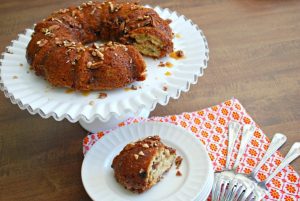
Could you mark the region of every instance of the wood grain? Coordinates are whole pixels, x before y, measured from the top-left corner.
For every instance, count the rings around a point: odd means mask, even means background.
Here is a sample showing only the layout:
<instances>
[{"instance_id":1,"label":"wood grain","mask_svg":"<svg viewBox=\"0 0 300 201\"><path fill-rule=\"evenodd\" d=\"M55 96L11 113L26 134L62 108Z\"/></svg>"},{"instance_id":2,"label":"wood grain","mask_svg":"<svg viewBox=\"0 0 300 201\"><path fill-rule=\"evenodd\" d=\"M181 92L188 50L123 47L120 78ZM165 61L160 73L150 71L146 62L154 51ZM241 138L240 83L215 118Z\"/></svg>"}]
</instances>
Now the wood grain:
<instances>
[{"instance_id":1,"label":"wood grain","mask_svg":"<svg viewBox=\"0 0 300 201\"><path fill-rule=\"evenodd\" d=\"M151 115L161 115L178 114L185 111L193 111L219 103L234 96L240 100L250 114L270 138L276 132L285 133L288 137L288 142L281 151L285 154L294 141L300 141L300 11L300 0L248 0L244 1L232 0L206 0L200 1L194 0L176 1L143 0L144 4L158 5L169 8L185 15L199 25L207 37L209 43L210 53L209 67L197 85L192 86L190 92L183 94L179 100L172 100L166 107L158 106ZM66 121L57 122L52 119L45 120L36 115L32 116L26 111L22 111L2 95L0 96L0 200L90 200L82 185L80 175L81 164L83 160L81 142L86 133L78 124L72 124ZM6 46L21 32L46 16L52 11L73 4L80 4L79 0L46 0L42 1L36 0L21 1L17 0L1 0L0 9L0 52L4 51ZM300 160L293 163L296 170L300 173Z\"/></svg>"}]
</instances>

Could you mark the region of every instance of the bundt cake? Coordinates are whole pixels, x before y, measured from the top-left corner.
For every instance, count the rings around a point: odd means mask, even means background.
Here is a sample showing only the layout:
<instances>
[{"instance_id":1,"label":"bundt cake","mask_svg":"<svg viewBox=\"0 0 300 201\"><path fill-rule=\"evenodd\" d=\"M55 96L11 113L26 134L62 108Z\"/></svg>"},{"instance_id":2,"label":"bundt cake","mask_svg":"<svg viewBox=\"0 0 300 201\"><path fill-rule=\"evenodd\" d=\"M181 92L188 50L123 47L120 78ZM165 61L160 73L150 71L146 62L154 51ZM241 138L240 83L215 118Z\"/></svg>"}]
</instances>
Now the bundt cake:
<instances>
[{"instance_id":1,"label":"bundt cake","mask_svg":"<svg viewBox=\"0 0 300 201\"><path fill-rule=\"evenodd\" d=\"M28 45L26 54L27 60L34 70L36 74L44 77L54 86L66 87L81 90L107 90L122 87L137 80L143 80L145 72L146 66L141 54L154 58L161 58L173 51L172 35L172 31L169 26L170 21L161 19L157 13L151 8L146 8L136 3L117 3L116 1L94 2L90 1L79 6L60 10L54 13L42 21L36 24L32 38ZM90 44L98 40L108 41L105 45Z\"/></svg>"},{"instance_id":2,"label":"bundt cake","mask_svg":"<svg viewBox=\"0 0 300 201\"><path fill-rule=\"evenodd\" d=\"M127 189L133 192L137 193L141 193L149 189L154 185L159 182L163 174L167 172L171 167L176 157L176 150L166 146L161 142L159 136L152 136L142 140L129 144L121 151L119 155L115 157L112 163L112 167L114 170L114 174L117 181Z\"/></svg>"}]
</instances>

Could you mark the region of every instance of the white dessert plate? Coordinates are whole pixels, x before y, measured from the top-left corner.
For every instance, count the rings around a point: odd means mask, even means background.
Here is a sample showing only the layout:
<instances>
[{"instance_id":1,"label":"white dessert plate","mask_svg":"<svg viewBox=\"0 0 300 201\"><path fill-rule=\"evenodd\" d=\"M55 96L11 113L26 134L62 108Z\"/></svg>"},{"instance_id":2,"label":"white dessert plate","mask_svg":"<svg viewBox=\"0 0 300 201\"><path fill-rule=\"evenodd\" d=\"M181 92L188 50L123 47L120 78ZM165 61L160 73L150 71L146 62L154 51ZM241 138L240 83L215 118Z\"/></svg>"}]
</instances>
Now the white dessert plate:
<instances>
[{"instance_id":1,"label":"white dessert plate","mask_svg":"<svg viewBox=\"0 0 300 201\"><path fill-rule=\"evenodd\" d=\"M68 91L64 88L56 88L52 87L41 77L36 76L29 66L25 57L26 48L31 38L32 29L27 29L24 34L19 34L19 39L12 41L11 46L7 47L7 52L3 54L0 63L0 89L4 91L6 97L10 98L12 103L17 105L22 109L26 109L32 114L38 114L44 118L52 117L59 122L65 118L74 123L80 120L90 123L97 119L103 122L107 122L113 117L121 117L129 113L136 115L140 114L142 110L153 111L157 104L166 105L170 98L179 98L180 94L189 90L190 84L197 84L198 77L203 75L203 71L207 67L208 55L209 51L206 39L204 35L197 25L185 17L169 10L156 7L155 9L163 19L172 19L171 27L175 34L174 41L175 50L182 50L185 55L184 59L177 60L168 56L164 58L157 60L145 58L147 66L147 79L142 82L138 82L132 83L138 90L130 90L131 85L121 89L110 91L101 91L107 94L107 98L103 99L99 99L99 95L100 91L96 91L83 95L79 92L74 92ZM170 68L158 66L160 62L169 62L174 66Z\"/></svg>"},{"instance_id":2,"label":"white dessert plate","mask_svg":"<svg viewBox=\"0 0 300 201\"><path fill-rule=\"evenodd\" d=\"M157 122L146 122L144 123L138 123L119 128L104 137L96 143L86 155L82 165L82 179L84 187L89 195L93 200L110 201L175 201L188 201L203 200L207 198L212 186L213 171L211 162L205 149L201 142L189 132L182 128L172 124ZM113 170L111 166L113 158L129 143L145 137L154 135L159 135L165 144L177 150L177 154L183 157L183 161L180 167L182 174L180 177L176 176L176 170L174 165L159 183L149 190L141 194L135 194L125 189L115 180Z\"/></svg>"}]
</instances>

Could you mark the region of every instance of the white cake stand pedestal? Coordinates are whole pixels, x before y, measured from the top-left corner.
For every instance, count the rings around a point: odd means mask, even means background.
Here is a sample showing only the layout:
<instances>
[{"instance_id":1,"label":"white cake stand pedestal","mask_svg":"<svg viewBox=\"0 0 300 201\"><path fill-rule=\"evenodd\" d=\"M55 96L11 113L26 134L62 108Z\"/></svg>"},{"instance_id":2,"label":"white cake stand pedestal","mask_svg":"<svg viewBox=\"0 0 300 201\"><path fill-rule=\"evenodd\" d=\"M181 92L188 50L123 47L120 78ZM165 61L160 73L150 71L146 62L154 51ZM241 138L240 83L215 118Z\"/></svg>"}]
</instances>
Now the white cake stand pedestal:
<instances>
[{"instance_id":1,"label":"white cake stand pedestal","mask_svg":"<svg viewBox=\"0 0 300 201\"><path fill-rule=\"evenodd\" d=\"M79 120L79 124L86 130L92 133L96 133L107 130L117 127L117 125L125 121L130 118L134 118L138 117L147 118L149 117L150 111L143 109L140 113L136 114L132 113L127 113L119 117L111 117L110 121L104 122L97 118L93 121L94 122L89 123L82 119Z\"/></svg>"}]
</instances>

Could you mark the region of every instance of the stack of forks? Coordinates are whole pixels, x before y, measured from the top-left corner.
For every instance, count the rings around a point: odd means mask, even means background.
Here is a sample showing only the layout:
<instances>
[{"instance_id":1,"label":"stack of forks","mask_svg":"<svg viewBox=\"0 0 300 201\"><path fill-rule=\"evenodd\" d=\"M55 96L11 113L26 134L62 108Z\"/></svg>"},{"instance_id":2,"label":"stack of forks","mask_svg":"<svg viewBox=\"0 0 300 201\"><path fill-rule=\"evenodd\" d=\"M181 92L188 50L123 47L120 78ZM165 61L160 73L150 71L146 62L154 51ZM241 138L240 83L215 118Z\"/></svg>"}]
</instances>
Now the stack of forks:
<instances>
[{"instance_id":1,"label":"stack of forks","mask_svg":"<svg viewBox=\"0 0 300 201\"><path fill-rule=\"evenodd\" d=\"M214 183L212 191L212 201L248 201L252 200L256 201L264 199L265 196L268 195L268 190L266 184L270 182L281 170L294 160L300 155L300 142L294 143L292 147L284 159L281 163L275 170L266 180L260 182L255 178L258 172L264 163L285 143L287 139L285 135L279 133L275 134L267 151L264 156L256 167L252 171L250 174L244 174L237 172L237 168L243 155L246 150L247 145L250 141L255 131L256 127L253 125L244 125L242 131L242 138L237 156L232 167L230 164L235 142L238 137L240 131L242 127L239 123L230 121L228 131L229 136L227 157L225 169L221 171L215 173Z\"/></svg>"}]
</instances>

